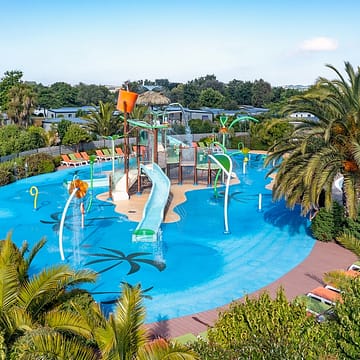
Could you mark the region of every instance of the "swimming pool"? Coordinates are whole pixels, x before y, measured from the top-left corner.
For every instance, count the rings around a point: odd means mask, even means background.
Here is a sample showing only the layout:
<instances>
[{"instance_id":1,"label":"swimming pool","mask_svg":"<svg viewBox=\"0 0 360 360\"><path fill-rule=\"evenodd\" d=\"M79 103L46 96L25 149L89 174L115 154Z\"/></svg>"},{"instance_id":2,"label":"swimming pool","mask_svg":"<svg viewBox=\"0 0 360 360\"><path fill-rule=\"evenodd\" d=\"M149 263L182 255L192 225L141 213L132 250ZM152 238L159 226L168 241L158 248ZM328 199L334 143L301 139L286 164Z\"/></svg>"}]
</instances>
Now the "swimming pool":
<instances>
[{"instance_id":1,"label":"swimming pool","mask_svg":"<svg viewBox=\"0 0 360 360\"><path fill-rule=\"evenodd\" d=\"M308 256L316 241L308 234L309 221L301 216L298 207L293 212L286 209L283 202L272 203L271 191L264 189L269 180L265 180L266 169L262 168L262 156L252 156L243 175L242 160L240 155L235 158L239 165L235 169L241 182L230 187L229 214L230 234L224 234L223 197L216 198L212 188L187 192L187 202L180 205L175 209L181 216L181 221L162 225L162 239L156 243L133 243L131 234L138 224L128 220L127 215L115 213L112 203L99 201L94 195L107 191L106 187L95 188L92 204L85 216L85 227L81 228L80 200L74 200L68 209L63 236L65 261L75 268L90 268L99 272L99 278L96 284L86 287L98 301L110 306L119 294L122 281L134 285L141 282L144 292L148 323L204 311L230 302L271 283L292 269ZM1 239L9 230L13 231L13 240L19 245L26 239L31 246L45 236L48 242L33 262L32 271L36 272L43 267L62 262L59 254L58 233L61 215L69 195L64 182L74 178L89 179L90 167L73 168L22 180L0 188L0 213ZM101 177L104 171L110 170L111 163L94 166L95 177ZM34 209L33 198L29 192L30 186L37 186L39 190L37 209ZM261 211L259 211L259 193L262 194ZM85 199L85 209L89 204L89 193Z\"/></svg>"}]
</instances>

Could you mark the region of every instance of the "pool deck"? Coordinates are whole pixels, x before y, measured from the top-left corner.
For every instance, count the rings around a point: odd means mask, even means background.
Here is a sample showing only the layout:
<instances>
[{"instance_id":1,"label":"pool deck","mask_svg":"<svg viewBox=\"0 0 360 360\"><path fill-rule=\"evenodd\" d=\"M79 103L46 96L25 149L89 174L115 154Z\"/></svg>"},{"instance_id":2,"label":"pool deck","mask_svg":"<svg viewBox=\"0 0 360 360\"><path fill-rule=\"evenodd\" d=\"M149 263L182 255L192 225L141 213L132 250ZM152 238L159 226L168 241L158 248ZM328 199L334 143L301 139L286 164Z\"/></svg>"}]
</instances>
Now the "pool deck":
<instances>
[{"instance_id":1,"label":"pool deck","mask_svg":"<svg viewBox=\"0 0 360 360\"><path fill-rule=\"evenodd\" d=\"M248 295L252 297L257 296L262 292L266 291L272 296L274 296L279 287L283 287L288 298L290 300L301 294L305 294L314 288L324 285L322 278L325 272L337 269L345 269L358 259L353 253L334 243L330 243L316 242L313 249L308 257L300 264L292 270L274 282L263 288ZM152 337L157 337L174 338L189 333L196 335L208 329L208 327L213 325L218 316L219 312L224 311L228 305L225 306L186 316L145 325ZM132 221L140 221L142 216L143 209L149 194L149 188L139 195L137 194L131 196L129 200L123 200L116 203L116 211L127 215ZM184 183L180 185L173 183L171 187L172 199L165 217L165 222L172 222L176 221L180 218L173 210L176 205L186 201L186 192L190 190L194 190L206 188L206 184L194 185L190 183ZM108 198L108 193L99 196L104 200ZM236 183L236 179L232 180Z\"/></svg>"}]
</instances>

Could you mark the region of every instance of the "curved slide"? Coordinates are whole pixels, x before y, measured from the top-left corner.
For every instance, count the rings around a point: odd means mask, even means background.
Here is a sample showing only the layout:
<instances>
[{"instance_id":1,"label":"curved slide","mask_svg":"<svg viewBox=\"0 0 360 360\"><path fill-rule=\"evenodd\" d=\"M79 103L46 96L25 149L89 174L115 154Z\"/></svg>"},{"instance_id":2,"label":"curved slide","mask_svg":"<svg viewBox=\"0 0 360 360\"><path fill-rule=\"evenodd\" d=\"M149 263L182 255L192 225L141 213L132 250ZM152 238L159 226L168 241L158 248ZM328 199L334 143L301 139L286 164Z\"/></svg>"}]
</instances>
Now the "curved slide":
<instances>
[{"instance_id":1,"label":"curved slide","mask_svg":"<svg viewBox=\"0 0 360 360\"><path fill-rule=\"evenodd\" d=\"M143 211L143 215L142 219L133 233L132 238L133 241L153 242L157 241L159 229L164 217L164 210L166 206L170 192L170 180L162 170L156 163L145 165L141 164L141 168L152 181L152 188L147 202Z\"/></svg>"}]
</instances>

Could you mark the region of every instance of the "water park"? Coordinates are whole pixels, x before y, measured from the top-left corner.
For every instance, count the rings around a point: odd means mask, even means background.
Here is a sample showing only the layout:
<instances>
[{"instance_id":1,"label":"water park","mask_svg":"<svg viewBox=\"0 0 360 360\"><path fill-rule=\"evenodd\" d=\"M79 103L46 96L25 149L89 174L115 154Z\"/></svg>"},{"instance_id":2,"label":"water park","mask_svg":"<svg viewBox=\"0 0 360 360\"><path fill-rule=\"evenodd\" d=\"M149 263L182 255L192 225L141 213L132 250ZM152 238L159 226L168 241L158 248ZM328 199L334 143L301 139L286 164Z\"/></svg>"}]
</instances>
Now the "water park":
<instances>
[{"instance_id":1,"label":"water park","mask_svg":"<svg viewBox=\"0 0 360 360\"><path fill-rule=\"evenodd\" d=\"M123 155L117 153L115 141L109 155L104 160L99 155L82 164L69 163L63 170L20 180L1 189L0 223L3 229L12 229L14 242L28 241L32 245L45 235L48 243L34 265L41 268L64 262L71 264L75 268L91 268L100 274L98 281L87 288L95 299L110 310L119 295L121 283L142 284L147 312L147 322L160 321L203 311L221 306L265 286L285 274L304 260L312 250L315 240L307 233L308 219L300 216L300 210L289 211L282 202L272 203L269 179L265 179L266 170L263 165L265 155L250 153L242 145L240 150L227 151L225 143L227 135L225 118L219 136L210 144L178 142L165 134L170 124L155 122L150 124L128 119L128 125L136 135L136 144L128 144L124 138ZM185 202L178 202L170 212L174 187L188 189ZM143 209L132 209L131 204L148 192ZM164 222L164 218L172 211L178 215L178 221ZM136 211L141 213L139 221L130 220ZM129 209L122 212L116 211L118 205L123 208Z\"/></svg>"}]
</instances>

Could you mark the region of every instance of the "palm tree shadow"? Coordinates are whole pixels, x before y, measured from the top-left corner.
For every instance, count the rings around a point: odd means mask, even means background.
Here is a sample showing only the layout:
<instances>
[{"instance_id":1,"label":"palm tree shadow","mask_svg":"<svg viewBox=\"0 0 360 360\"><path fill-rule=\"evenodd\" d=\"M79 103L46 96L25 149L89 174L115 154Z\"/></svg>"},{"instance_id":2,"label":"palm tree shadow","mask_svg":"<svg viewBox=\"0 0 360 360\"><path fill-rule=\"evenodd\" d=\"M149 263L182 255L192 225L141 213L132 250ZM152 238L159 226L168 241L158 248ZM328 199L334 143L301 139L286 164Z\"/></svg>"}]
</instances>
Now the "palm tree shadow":
<instances>
[{"instance_id":1,"label":"palm tree shadow","mask_svg":"<svg viewBox=\"0 0 360 360\"><path fill-rule=\"evenodd\" d=\"M309 228L309 222L307 218L301 215L299 206L295 206L293 210L286 208L284 202L280 201L281 202L274 202L269 205L264 212L264 220L272 225L281 229L288 228L291 235L299 233L301 229L302 231L304 228L308 235L311 235L311 232Z\"/></svg>"}]
</instances>

